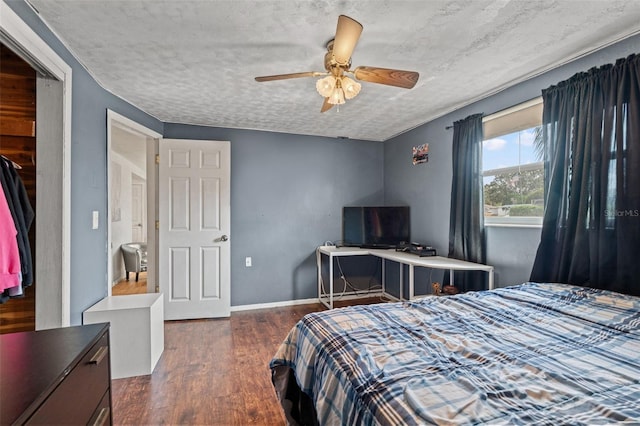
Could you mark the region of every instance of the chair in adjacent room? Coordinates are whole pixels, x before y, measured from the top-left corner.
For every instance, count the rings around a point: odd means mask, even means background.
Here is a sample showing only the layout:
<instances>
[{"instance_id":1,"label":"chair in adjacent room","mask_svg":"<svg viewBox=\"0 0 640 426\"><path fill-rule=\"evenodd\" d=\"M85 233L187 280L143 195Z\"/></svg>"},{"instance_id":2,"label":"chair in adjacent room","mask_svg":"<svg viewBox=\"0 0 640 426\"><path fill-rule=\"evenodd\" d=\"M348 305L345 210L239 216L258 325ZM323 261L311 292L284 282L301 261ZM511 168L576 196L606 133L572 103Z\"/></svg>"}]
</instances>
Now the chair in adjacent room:
<instances>
[{"instance_id":1,"label":"chair in adjacent room","mask_svg":"<svg viewBox=\"0 0 640 426\"><path fill-rule=\"evenodd\" d=\"M136 272L136 277L135 281L137 282L139 278L139 273L147 271L147 243L133 242L131 243L122 244L120 248L124 260L127 282L129 279L129 272Z\"/></svg>"}]
</instances>

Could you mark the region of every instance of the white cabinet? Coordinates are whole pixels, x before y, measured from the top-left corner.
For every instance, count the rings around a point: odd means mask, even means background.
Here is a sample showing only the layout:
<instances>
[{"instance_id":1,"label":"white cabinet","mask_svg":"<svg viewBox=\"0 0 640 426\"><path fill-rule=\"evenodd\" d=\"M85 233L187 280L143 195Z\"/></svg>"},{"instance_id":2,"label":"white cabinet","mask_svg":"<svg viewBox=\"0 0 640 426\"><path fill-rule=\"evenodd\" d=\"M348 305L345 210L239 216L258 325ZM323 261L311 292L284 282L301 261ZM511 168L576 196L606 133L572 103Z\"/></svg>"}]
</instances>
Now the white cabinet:
<instances>
[{"instance_id":1,"label":"white cabinet","mask_svg":"<svg viewBox=\"0 0 640 426\"><path fill-rule=\"evenodd\" d=\"M155 367L164 349L164 306L162 293L149 293L143 294L112 296L103 299L82 313L84 324L91 324L107 322L111 324L110 332L111 342L111 367L112 379L151 374Z\"/></svg>"}]
</instances>

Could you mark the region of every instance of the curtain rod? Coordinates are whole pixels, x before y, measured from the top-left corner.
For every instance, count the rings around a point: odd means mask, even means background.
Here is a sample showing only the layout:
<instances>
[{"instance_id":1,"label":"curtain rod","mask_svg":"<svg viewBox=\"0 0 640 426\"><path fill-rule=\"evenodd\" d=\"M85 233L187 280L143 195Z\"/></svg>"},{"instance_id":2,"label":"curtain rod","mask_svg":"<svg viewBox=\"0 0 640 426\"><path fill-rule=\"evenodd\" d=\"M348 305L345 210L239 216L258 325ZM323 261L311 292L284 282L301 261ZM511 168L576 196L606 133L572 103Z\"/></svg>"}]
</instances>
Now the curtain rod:
<instances>
[{"instance_id":1,"label":"curtain rod","mask_svg":"<svg viewBox=\"0 0 640 426\"><path fill-rule=\"evenodd\" d=\"M483 124L485 122L490 119L487 117L492 117L490 116L483 116L482 119ZM446 130L452 129L454 127L453 123L452 125L446 126L445 129Z\"/></svg>"},{"instance_id":2,"label":"curtain rod","mask_svg":"<svg viewBox=\"0 0 640 426\"><path fill-rule=\"evenodd\" d=\"M489 117L496 114L492 114L491 116L483 116L482 121L483 123L491 119ZM446 130L452 129L454 127L453 123L452 125L446 126L445 129Z\"/></svg>"}]
</instances>

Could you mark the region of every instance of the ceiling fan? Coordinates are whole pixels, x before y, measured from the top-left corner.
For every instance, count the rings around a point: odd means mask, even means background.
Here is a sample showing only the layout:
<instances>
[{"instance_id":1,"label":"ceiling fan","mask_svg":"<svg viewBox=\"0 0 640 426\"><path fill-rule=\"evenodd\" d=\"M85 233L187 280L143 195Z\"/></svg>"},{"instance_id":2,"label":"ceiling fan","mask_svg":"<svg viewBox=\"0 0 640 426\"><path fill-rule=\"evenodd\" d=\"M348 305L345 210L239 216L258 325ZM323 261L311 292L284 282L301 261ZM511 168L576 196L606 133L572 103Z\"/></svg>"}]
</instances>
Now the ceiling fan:
<instances>
[{"instance_id":1,"label":"ceiling fan","mask_svg":"<svg viewBox=\"0 0 640 426\"><path fill-rule=\"evenodd\" d=\"M351 99L359 93L361 88L361 84L346 76L350 74L357 80L410 89L414 87L419 77L418 72L365 66L361 66L351 69L351 56L358 41L363 28L361 24L353 19L344 15L339 15L335 37L327 45L327 52L324 58L324 65L327 72L304 72L255 77L256 81L261 82L306 77L325 77L317 81L316 86L318 93L325 98L320 112L324 112L336 105L344 104L346 99Z\"/></svg>"}]
</instances>

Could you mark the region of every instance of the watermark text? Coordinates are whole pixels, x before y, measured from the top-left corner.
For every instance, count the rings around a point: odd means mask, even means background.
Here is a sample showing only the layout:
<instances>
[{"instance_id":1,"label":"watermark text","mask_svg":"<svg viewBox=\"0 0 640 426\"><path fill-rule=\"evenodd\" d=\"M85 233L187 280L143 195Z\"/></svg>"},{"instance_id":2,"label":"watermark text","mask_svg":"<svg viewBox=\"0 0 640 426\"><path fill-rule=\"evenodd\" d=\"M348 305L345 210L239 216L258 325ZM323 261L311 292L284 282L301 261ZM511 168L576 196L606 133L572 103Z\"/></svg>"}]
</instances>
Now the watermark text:
<instances>
[{"instance_id":1,"label":"watermark text","mask_svg":"<svg viewBox=\"0 0 640 426\"><path fill-rule=\"evenodd\" d=\"M636 209L629 209L627 210L604 210L604 213L606 217L640 217L640 210Z\"/></svg>"}]
</instances>

